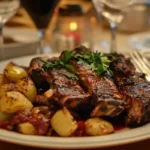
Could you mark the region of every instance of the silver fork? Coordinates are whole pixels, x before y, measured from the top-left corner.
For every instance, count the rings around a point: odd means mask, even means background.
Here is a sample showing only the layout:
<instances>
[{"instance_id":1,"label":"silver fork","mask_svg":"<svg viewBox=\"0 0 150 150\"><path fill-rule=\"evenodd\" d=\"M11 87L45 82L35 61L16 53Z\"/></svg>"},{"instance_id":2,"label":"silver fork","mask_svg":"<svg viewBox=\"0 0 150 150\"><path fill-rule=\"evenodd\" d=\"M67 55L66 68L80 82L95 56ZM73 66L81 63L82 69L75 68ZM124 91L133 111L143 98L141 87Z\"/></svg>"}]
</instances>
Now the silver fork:
<instances>
[{"instance_id":1,"label":"silver fork","mask_svg":"<svg viewBox=\"0 0 150 150\"><path fill-rule=\"evenodd\" d=\"M150 63L138 50L134 50L131 54L131 52L129 53L132 61L133 61L134 64L138 72L142 72L145 73L146 77L147 80L150 81Z\"/></svg>"}]
</instances>

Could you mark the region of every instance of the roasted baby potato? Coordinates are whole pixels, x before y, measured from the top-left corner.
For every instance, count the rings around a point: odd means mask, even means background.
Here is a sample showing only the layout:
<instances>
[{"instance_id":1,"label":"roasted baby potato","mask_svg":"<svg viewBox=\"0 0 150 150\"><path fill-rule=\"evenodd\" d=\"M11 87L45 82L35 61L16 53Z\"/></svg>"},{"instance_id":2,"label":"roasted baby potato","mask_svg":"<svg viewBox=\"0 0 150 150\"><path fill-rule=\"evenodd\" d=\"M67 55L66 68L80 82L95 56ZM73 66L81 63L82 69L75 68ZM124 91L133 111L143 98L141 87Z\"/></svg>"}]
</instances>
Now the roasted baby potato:
<instances>
[{"instance_id":1,"label":"roasted baby potato","mask_svg":"<svg viewBox=\"0 0 150 150\"><path fill-rule=\"evenodd\" d=\"M114 128L112 124L110 123L109 122L97 117L98 118L91 118L86 121L85 120L86 131L85 129L86 133L87 134L93 136L97 136L102 135L109 134L113 132L114 132Z\"/></svg>"},{"instance_id":2,"label":"roasted baby potato","mask_svg":"<svg viewBox=\"0 0 150 150\"><path fill-rule=\"evenodd\" d=\"M5 121L10 120L13 115L12 114L8 114L6 113L0 112L0 121Z\"/></svg>"},{"instance_id":3,"label":"roasted baby potato","mask_svg":"<svg viewBox=\"0 0 150 150\"><path fill-rule=\"evenodd\" d=\"M32 108L33 106L31 102L22 94L17 91L8 91L10 92L6 92L4 96L0 99L0 112L7 113L11 113L9 114L17 112L21 110L24 110L28 108Z\"/></svg>"},{"instance_id":4,"label":"roasted baby potato","mask_svg":"<svg viewBox=\"0 0 150 150\"><path fill-rule=\"evenodd\" d=\"M4 84L7 84L8 82L8 81L4 75L2 74L0 74L0 86Z\"/></svg>"},{"instance_id":5,"label":"roasted baby potato","mask_svg":"<svg viewBox=\"0 0 150 150\"><path fill-rule=\"evenodd\" d=\"M18 132L29 135L34 135L35 134L35 130L34 126L30 123L26 122L28 123L22 123L18 125L17 130Z\"/></svg>"},{"instance_id":6,"label":"roasted baby potato","mask_svg":"<svg viewBox=\"0 0 150 150\"><path fill-rule=\"evenodd\" d=\"M11 63L8 64L4 70L4 74L9 81L15 83L20 79L24 78L22 77L27 77L27 75L26 71L22 68L18 66L17 66L11 62Z\"/></svg>"},{"instance_id":7,"label":"roasted baby potato","mask_svg":"<svg viewBox=\"0 0 150 150\"><path fill-rule=\"evenodd\" d=\"M9 84L5 84L1 86L0 87L0 98L2 98L5 94L6 92L14 90L15 86L15 84L11 83Z\"/></svg>"},{"instance_id":8,"label":"roasted baby potato","mask_svg":"<svg viewBox=\"0 0 150 150\"><path fill-rule=\"evenodd\" d=\"M58 135L66 137L70 136L74 133L77 128L77 122L73 120L73 116L70 113L65 107L64 109L60 110L57 111L54 115L51 120L51 125L52 127Z\"/></svg>"},{"instance_id":9,"label":"roasted baby potato","mask_svg":"<svg viewBox=\"0 0 150 150\"><path fill-rule=\"evenodd\" d=\"M37 91L35 86L33 82L29 77L24 77L26 78L23 78L17 81L19 82L16 83L16 87L17 91L21 92L22 93L32 102L34 101L37 94Z\"/></svg>"}]
</instances>

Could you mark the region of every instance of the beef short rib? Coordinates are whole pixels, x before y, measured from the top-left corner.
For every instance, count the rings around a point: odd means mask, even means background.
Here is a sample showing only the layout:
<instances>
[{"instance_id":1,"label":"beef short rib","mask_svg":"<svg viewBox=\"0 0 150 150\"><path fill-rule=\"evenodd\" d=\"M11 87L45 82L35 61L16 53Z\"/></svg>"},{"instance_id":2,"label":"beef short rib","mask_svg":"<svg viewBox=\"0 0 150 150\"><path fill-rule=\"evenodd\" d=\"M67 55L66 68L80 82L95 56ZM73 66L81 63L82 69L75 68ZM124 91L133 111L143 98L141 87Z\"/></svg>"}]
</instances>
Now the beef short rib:
<instances>
[{"instance_id":1,"label":"beef short rib","mask_svg":"<svg viewBox=\"0 0 150 150\"><path fill-rule=\"evenodd\" d=\"M51 86L51 88L53 92L50 98L48 99L53 100L55 100L60 102L61 104L62 105L67 107L79 111L77 110L83 109L87 109L90 107L89 100L89 96L91 96L87 93L85 91L80 85L77 79L69 78L64 75L67 71L68 74L68 72L66 69L62 68L55 68L53 69L48 70L49 78L48 76L47 80Z\"/></svg>"},{"instance_id":2,"label":"beef short rib","mask_svg":"<svg viewBox=\"0 0 150 150\"><path fill-rule=\"evenodd\" d=\"M72 60L71 64L75 67L77 71L80 78L81 83L91 96L92 104L94 107L94 109L91 114L92 117L98 116L102 116L115 117L122 113L124 111L125 107L125 102L123 101L121 96L116 87L116 86L113 81L109 76L105 75L100 76L98 75L93 71L88 69L88 64L86 63L79 64L75 61L77 60ZM80 48L76 48L74 51L78 53L83 54L86 52L89 52L89 49L87 49L84 47L78 47Z\"/></svg>"},{"instance_id":3,"label":"beef short rib","mask_svg":"<svg viewBox=\"0 0 150 150\"><path fill-rule=\"evenodd\" d=\"M126 101L127 102L129 107L128 107L127 111L126 122L127 126L134 127L142 125L150 121L150 82L146 81L146 80L135 77L131 77L126 79L121 79L124 81L120 81L120 90L124 96Z\"/></svg>"},{"instance_id":4,"label":"beef short rib","mask_svg":"<svg viewBox=\"0 0 150 150\"><path fill-rule=\"evenodd\" d=\"M145 77L143 73L137 73L134 66L130 60L124 57L126 56L118 54L111 58L112 60L111 68L115 75L116 80L116 84L118 87L121 94L123 95L124 99L128 105L127 109L126 110L126 121L125 121L127 126L134 127L142 125L150 121L150 82L146 81Z\"/></svg>"}]
</instances>

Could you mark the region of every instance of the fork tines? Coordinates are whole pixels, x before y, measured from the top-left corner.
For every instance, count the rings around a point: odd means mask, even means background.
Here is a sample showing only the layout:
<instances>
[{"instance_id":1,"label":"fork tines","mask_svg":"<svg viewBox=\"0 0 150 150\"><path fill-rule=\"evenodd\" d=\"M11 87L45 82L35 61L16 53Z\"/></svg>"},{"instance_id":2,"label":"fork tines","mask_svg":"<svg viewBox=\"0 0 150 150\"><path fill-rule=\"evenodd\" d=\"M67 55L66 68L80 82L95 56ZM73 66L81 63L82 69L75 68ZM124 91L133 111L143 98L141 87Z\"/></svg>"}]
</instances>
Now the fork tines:
<instances>
[{"instance_id":1,"label":"fork tines","mask_svg":"<svg viewBox=\"0 0 150 150\"><path fill-rule=\"evenodd\" d=\"M150 64L148 60L137 50L132 50L134 51L129 53L132 61L133 61L134 64L137 69L137 71L145 73L146 77L147 80L150 81Z\"/></svg>"}]
</instances>

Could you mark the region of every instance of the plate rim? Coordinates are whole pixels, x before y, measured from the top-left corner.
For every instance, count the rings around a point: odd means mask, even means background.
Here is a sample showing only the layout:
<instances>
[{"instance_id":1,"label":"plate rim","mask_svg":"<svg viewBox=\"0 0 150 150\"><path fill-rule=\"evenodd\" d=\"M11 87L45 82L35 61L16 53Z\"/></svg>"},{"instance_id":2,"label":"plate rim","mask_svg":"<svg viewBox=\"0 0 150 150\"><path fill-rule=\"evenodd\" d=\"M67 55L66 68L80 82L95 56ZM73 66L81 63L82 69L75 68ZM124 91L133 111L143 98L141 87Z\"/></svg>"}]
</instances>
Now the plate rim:
<instances>
[{"instance_id":1,"label":"plate rim","mask_svg":"<svg viewBox=\"0 0 150 150\"><path fill-rule=\"evenodd\" d=\"M11 131L3 130L5 129L0 129L0 140L5 142L12 143L19 145L29 146L33 147L46 148L51 148L55 149L59 148L64 149L83 149L98 148L109 147L122 145L134 143L145 140L150 139L150 133L146 133L142 135L142 134L137 136L133 136L126 138L122 138L115 140L111 140L109 141L110 143L107 141L102 141L102 143L100 143L101 139L103 136L89 137L53 137L41 136L29 135L25 135ZM105 136L109 136L110 135L105 135ZM46 138L46 141L43 141L45 140ZM43 140L41 140L42 139L43 137ZM83 141L84 138L84 143ZM114 134L113 132L112 134ZM54 141L55 139L55 143ZM86 144L85 142L86 140ZM9 135L11 136L8 136ZM33 140L34 139L36 140Z\"/></svg>"}]
</instances>

